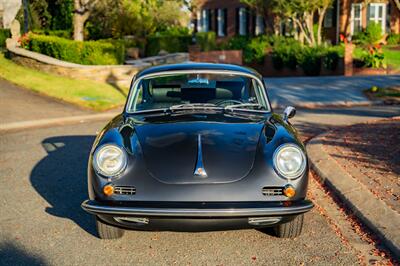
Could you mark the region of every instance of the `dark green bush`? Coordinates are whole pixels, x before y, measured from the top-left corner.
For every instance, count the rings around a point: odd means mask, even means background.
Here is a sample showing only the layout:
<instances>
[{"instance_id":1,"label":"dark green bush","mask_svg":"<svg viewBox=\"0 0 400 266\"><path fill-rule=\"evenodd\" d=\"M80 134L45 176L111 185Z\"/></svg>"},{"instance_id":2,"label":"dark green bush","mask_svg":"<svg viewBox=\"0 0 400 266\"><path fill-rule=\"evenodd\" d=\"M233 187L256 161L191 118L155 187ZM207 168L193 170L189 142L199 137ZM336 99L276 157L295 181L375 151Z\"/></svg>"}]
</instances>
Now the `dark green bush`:
<instances>
[{"instance_id":1,"label":"dark green bush","mask_svg":"<svg viewBox=\"0 0 400 266\"><path fill-rule=\"evenodd\" d=\"M174 36L160 35L158 36L149 36L147 39L146 52L146 56L153 56L158 54L162 49L170 53L183 52L188 52L188 48L193 38L189 35L182 35Z\"/></svg>"},{"instance_id":2,"label":"dark green bush","mask_svg":"<svg viewBox=\"0 0 400 266\"><path fill-rule=\"evenodd\" d=\"M243 50L243 58L245 63L251 63L253 62L262 63L265 57L266 53L266 49L270 46L269 41L267 36L261 36L250 38L243 36L237 36L230 39L226 46L226 49L233 50Z\"/></svg>"},{"instance_id":3,"label":"dark green bush","mask_svg":"<svg viewBox=\"0 0 400 266\"><path fill-rule=\"evenodd\" d=\"M41 30L38 29L31 31L36 34L50 36L54 36L63 38L67 39L71 39L72 33L72 31L70 30L47 30L49 29Z\"/></svg>"},{"instance_id":4,"label":"dark green bush","mask_svg":"<svg viewBox=\"0 0 400 266\"><path fill-rule=\"evenodd\" d=\"M323 66L328 70L334 71L337 67L339 62L339 59L344 56L344 47L342 46L333 46L324 49L321 55L323 56L322 61Z\"/></svg>"},{"instance_id":5,"label":"dark green bush","mask_svg":"<svg viewBox=\"0 0 400 266\"><path fill-rule=\"evenodd\" d=\"M302 52L298 55L297 59L299 63L299 65L303 70L306 75L311 76L316 76L320 74L321 68L321 61L322 53L321 48L317 47L303 47L303 48Z\"/></svg>"},{"instance_id":6,"label":"dark green bush","mask_svg":"<svg viewBox=\"0 0 400 266\"><path fill-rule=\"evenodd\" d=\"M0 29L0 47L5 47L6 43L6 39L11 37L10 30L8 29Z\"/></svg>"},{"instance_id":7,"label":"dark green bush","mask_svg":"<svg viewBox=\"0 0 400 266\"><path fill-rule=\"evenodd\" d=\"M387 44L390 45L400 45L400 34L397 34L393 33L389 35L387 39Z\"/></svg>"},{"instance_id":8,"label":"dark green bush","mask_svg":"<svg viewBox=\"0 0 400 266\"><path fill-rule=\"evenodd\" d=\"M118 40L110 40L88 41L83 42L75 41L53 36L48 36L33 34L29 34L29 49L35 52L41 53L58 59L70 62L87 65L110 65L121 64L124 62L125 54L125 47L123 42Z\"/></svg>"},{"instance_id":9,"label":"dark green bush","mask_svg":"<svg viewBox=\"0 0 400 266\"><path fill-rule=\"evenodd\" d=\"M241 36L237 35L238 36L233 37L229 40L228 45L227 45L229 49L234 50L241 50L245 49L249 41L249 38L245 36Z\"/></svg>"},{"instance_id":10,"label":"dark green bush","mask_svg":"<svg viewBox=\"0 0 400 266\"><path fill-rule=\"evenodd\" d=\"M279 67L281 61L282 63L281 69L284 66L289 68L293 70L295 70L298 64L298 62L297 58L299 53L301 53L301 48L302 48L299 42L287 41L284 43L280 41L275 43L272 54L273 63L275 64L277 63Z\"/></svg>"},{"instance_id":11,"label":"dark green bush","mask_svg":"<svg viewBox=\"0 0 400 266\"><path fill-rule=\"evenodd\" d=\"M215 50L216 48L216 36L215 32L200 32L196 33L196 42L200 47L201 51L208 51Z\"/></svg>"}]
</instances>

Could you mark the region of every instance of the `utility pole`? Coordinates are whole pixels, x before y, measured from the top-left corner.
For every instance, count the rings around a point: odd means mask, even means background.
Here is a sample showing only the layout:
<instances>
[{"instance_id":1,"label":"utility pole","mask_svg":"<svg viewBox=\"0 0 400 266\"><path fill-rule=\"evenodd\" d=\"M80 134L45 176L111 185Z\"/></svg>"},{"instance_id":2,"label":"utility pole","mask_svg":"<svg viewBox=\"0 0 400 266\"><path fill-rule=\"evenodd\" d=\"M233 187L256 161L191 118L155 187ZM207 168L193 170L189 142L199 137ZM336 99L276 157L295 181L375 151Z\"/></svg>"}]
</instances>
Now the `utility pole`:
<instances>
[{"instance_id":1,"label":"utility pole","mask_svg":"<svg viewBox=\"0 0 400 266\"><path fill-rule=\"evenodd\" d=\"M27 33L28 32L29 24L29 16L28 18L29 14L28 5L29 5L28 0L23 0L23 4L24 18L24 33Z\"/></svg>"}]
</instances>

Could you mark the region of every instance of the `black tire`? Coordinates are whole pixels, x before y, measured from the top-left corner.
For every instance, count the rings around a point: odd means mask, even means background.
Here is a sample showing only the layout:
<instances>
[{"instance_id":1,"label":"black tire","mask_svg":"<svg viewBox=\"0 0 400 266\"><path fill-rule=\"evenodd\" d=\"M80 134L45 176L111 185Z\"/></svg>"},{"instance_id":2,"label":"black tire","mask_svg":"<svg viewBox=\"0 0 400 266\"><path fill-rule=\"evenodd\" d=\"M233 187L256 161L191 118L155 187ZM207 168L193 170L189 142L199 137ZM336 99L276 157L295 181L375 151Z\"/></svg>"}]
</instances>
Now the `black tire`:
<instances>
[{"instance_id":1,"label":"black tire","mask_svg":"<svg viewBox=\"0 0 400 266\"><path fill-rule=\"evenodd\" d=\"M121 238L124 234L125 230L105 223L102 221L96 216L96 225L97 231L99 238L104 239L116 239Z\"/></svg>"},{"instance_id":2,"label":"black tire","mask_svg":"<svg viewBox=\"0 0 400 266\"><path fill-rule=\"evenodd\" d=\"M299 215L294 219L289 222L275 226L274 229L276 236L280 238L293 238L297 237L301 234L303 226L304 218L304 214L300 214L302 215Z\"/></svg>"}]
</instances>

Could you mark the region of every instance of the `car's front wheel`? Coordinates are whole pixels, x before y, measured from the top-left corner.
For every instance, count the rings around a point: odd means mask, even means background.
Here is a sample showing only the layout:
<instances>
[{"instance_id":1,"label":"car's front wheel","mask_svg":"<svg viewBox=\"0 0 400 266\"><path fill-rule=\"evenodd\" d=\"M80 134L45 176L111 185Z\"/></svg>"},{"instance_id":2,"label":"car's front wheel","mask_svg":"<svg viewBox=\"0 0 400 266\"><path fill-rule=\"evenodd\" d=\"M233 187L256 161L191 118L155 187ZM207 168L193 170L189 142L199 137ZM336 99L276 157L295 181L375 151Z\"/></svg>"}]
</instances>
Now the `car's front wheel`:
<instances>
[{"instance_id":1,"label":"car's front wheel","mask_svg":"<svg viewBox=\"0 0 400 266\"><path fill-rule=\"evenodd\" d=\"M280 224L274 227L274 230L276 234L279 238L293 238L297 237L301 234L303 226L304 218L304 213L300 215L296 216L296 218L286 223Z\"/></svg>"},{"instance_id":2,"label":"car's front wheel","mask_svg":"<svg viewBox=\"0 0 400 266\"><path fill-rule=\"evenodd\" d=\"M122 229L105 223L102 221L96 216L96 225L97 231L99 238L104 239L116 239L121 238L124 234L125 230Z\"/></svg>"}]
</instances>

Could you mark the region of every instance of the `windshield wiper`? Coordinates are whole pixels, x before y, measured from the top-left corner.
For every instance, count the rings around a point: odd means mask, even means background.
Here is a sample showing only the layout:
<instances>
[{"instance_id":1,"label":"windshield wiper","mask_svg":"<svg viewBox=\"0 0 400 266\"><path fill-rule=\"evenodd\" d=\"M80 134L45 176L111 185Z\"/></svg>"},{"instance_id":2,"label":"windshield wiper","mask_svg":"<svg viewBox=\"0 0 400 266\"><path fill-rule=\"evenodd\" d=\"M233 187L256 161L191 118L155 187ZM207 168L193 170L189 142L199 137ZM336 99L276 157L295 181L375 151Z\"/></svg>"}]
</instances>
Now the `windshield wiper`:
<instances>
[{"instance_id":1,"label":"windshield wiper","mask_svg":"<svg viewBox=\"0 0 400 266\"><path fill-rule=\"evenodd\" d=\"M224 109L225 111L229 110L230 111L236 110L245 111L266 111L261 109L265 108L264 107L257 103L240 103L242 104L237 104L225 106ZM251 107L254 109L248 109L245 107Z\"/></svg>"},{"instance_id":2,"label":"windshield wiper","mask_svg":"<svg viewBox=\"0 0 400 266\"><path fill-rule=\"evenodd\" d=\"M168 108L168 110L170 110L172 112L179 110L195 110L202 109L200 110L209 109L213 110L217 109L219 110L223 108L211 103L187 103L189 104L184 104L174 105Z\"/></svg>"}]
</instances>

